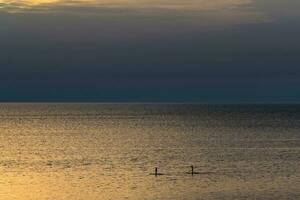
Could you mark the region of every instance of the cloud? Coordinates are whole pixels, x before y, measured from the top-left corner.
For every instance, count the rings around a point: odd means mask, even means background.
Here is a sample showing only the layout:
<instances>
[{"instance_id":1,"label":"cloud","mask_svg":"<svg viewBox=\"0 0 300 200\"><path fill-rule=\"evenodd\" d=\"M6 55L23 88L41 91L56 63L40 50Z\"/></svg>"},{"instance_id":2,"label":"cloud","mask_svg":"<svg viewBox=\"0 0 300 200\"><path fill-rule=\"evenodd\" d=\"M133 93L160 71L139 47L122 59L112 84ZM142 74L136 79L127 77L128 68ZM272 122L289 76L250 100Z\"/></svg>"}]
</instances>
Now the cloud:
<instances>
[{"instance_id":1,"label":"cloud","mask_svg":"<svg viewBox=\"0 0 300 200\"><path fill-rule=\"evenodd\" d=\"M153 9L190 10L200 11L207 10L217 10L224 9L233 8L237 6L250 4L252 0L184 0L186 1L178 0L75 0L77 1L71 0L1 0L0 2L2 5L3 9L10 11L19 12L37 9L41 11L46 9L49 10L56 7L66 6L69 7L86 7L109 8L123 8L146 9Z\"/></svg>"},{"instance_id":2,"label":"cloud","mask_svg":"<svg viewBox=\"0 0 300 200\"><path fill-rule=\"evenodd\" d=\"M252 9L243 9L252 4L252 0L177 0L0 0L0 12L12 14L34 14L61 15L75 16L92 15L104 17L116 17L117 20L130 17L153 20L154 18L159 23L166 20L171 21L172 19L184 21L188 24L192 21L193 26L214 26L235 24L260 22L264 21L264 17L262 13L259 13Z\"/></svg>"}]
</instances>

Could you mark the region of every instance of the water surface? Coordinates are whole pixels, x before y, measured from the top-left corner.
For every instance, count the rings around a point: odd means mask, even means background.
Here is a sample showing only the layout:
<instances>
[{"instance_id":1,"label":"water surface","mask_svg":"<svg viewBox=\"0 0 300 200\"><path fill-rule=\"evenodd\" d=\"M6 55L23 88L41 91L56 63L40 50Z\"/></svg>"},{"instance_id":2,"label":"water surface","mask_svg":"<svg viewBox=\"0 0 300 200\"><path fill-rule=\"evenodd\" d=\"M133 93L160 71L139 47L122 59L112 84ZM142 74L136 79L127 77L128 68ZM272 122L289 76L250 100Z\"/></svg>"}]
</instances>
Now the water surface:
<instances>
[{"instance_id":1,"label":"water surface","mask_svg":"<svg viewBox=\"0 0 300 200\"><path fill-rule=\"evenodd\" d=\"M13 200L57 200L70 199L74 200L119 199L145 199L150 200L165 199L300 199L300 106L296 105L173 105L128 104L0 104L0 199ZM194 165L196 171L202 173L192 176L187 173L190 165ZM154 172L155 167L165 175L156 177L148 174Z\"/></svg>"}]
</instances>

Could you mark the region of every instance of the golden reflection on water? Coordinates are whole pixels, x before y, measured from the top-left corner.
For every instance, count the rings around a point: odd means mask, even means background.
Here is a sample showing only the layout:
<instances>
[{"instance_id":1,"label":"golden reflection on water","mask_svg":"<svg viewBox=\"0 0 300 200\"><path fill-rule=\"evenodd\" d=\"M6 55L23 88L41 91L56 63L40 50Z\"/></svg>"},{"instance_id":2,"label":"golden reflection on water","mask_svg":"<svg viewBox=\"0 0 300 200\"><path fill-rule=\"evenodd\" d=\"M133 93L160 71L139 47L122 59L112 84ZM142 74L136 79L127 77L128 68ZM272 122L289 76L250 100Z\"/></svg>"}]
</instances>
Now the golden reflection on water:
<instances>
[{"instance_id":1,"label":"golden reflection on water","mask_svg":"<svg viewBox=\"0 0 300 200\"><path fill-rule=\"evenodd\" d=\"M295 199L299 198L300 172L300 144L299 131L287 131L284 127L298 124L299 115L281 115L284 119L278 119L260 112L240 113L233 108L222 111L222 107L210 110L205 107L169 107L165 106L155 107L139 105L132 106L104 105L46 105L0 105L0 199L7 200L79 200L86 199L90 200L129 199L137 200L178 199L187 199L196 200L200 197L207 200L258 199ZM204 173L193 176L186 174L190 164L196 165L196 170ZM166 175L156 177L149 175L155 168ZM280 122L280 126L269 126L275 124Z\"/></svg>"}]
</instances>

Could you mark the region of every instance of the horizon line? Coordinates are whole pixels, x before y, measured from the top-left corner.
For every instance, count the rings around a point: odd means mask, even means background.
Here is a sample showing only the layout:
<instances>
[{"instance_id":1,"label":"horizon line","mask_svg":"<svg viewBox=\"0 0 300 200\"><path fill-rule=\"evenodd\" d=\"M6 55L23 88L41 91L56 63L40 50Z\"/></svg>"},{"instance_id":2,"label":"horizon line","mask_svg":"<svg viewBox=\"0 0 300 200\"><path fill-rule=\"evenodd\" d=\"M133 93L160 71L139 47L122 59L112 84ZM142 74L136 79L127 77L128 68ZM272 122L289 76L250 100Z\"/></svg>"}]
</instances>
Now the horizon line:
<instances>
[{"instance_id":1,"label":"horizon line","mask_svg":"<svg viewBox=\"0 0 300 200\"><path fill-rule=\"evenodd\" d=\"M171 102L164 101L160 102L154 101L153 102L149 101L142 101L138 102L132 101L110 101L112 102L106 101L0 101L0 104L147 104L166 105L164 104L175 105L300 105L300 102L175 102L169 101Z\"/></svg>"}]
</instances>

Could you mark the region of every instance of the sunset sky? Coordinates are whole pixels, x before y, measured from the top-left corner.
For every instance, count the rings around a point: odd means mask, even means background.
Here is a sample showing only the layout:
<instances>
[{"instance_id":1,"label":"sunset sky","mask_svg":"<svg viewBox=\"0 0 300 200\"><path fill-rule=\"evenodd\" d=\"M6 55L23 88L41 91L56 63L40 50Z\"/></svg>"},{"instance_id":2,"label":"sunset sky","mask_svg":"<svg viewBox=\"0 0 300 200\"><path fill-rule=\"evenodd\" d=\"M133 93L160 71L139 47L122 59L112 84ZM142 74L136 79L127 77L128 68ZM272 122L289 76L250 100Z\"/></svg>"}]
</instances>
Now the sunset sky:
<instances>
[{"instance_id":1,"label":"sunset sky","mask_svg":"<svg viewBox=\"0 0 300 200\"><path fill-rule=\"evenodd\" d=\"M188 102L211 103L300 103L300 0L75 0L0 0L0 101L75 101L120 102Z\"/></svg>"}]
</instances>

